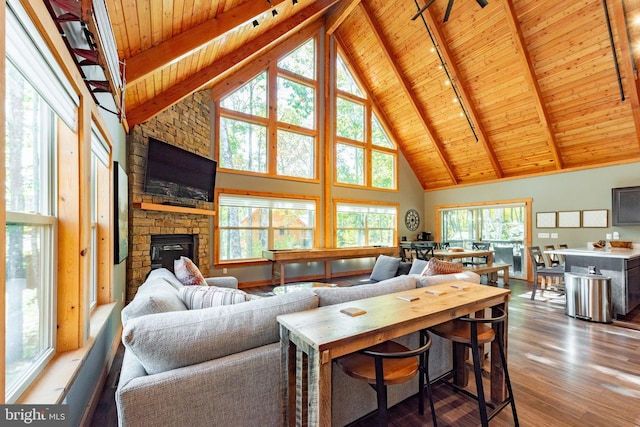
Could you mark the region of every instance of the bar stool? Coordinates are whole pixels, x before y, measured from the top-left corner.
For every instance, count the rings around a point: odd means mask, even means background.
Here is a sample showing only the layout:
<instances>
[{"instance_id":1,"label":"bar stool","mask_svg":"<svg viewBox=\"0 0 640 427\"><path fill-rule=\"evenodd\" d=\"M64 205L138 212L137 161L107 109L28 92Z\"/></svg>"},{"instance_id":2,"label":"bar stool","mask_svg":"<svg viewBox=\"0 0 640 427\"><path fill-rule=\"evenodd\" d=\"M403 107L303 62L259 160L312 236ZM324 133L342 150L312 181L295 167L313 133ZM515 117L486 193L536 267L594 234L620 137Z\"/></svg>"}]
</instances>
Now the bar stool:
<instances>
[{"instance_id":1,"label":"bar stool","mask_svg":"<svg viewBox=\"0 0 640 427\"><path fill-rule=\"evenodd\" d=\"M419 387L418 394L419 414L424 415L424 390L426 386L429 399L434 427L437 426L432 392L428 372L428 354L432 343L430 335L426 330L421 330L420 335L420 346L413 350L394 341L386 341L355 353L338 358L336 362L346 374L356 379L365 381L376 391L379 426L387 426L387 386L407 382L419 372Z\"/></svg>"},{"instance_id":2,"label":"bar stool","mask_svg":"<svg viewBox=\"0 0 640 427\"><path fill-rule=\"evenodd\" d=\"M458 379L454 377L453 382L442 379L444 382L478 401L482 427L488 427L488 421L506 406L511 404L515 427L519 425L510 379L508 372L503 339L504 326L507 316L506 312L500 308L496 308L500 313L497 317L487 318L478 318L462 317L430 328L431 332L453 342L454 369L440 378L446 378L456 370L459 358L466 347L471 348L476 386L476 395L471 393L460 385ZM497 341L508 393L507 399L496 405L485 400L482 380L480 346L493 341L495 338ZM491 408L491 412L487 413L487 405ZM491 328L490 324L496 325L496 329Z\"/></svg>"}]
</instances>

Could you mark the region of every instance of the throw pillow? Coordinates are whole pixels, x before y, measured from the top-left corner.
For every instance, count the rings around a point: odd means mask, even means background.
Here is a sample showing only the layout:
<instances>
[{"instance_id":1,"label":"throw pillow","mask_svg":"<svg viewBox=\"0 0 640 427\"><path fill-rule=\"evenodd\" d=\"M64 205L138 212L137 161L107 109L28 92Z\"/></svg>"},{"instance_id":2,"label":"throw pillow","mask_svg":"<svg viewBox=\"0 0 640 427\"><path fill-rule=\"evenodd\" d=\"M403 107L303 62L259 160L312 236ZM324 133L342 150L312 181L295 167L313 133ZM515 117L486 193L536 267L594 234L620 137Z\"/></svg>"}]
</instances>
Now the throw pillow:
<instances>
[{"instance_id":1,"label":"throw pillow","mask_svg":"<svg viewBox=\"0 0 640 427\"><path fill-rule=\"evenodd\" d=\"M421 275L428 276L444 274L459 273L463 271L463 267L462 263L457 263L442 261L435 257L432 257L423 271Z\"/></svg>"},{"instance_id":2,"label":"throw pillow","mask_svg":"<svg viewBox=\"0 0 640 427\"><path fill-rule=\"evenodd\" d=\"M426 260L416 258L412 260L411 267L411 268L408 274L421 274L424 270L428 263Z\"/></svg>"},{"instance_id":3,"label":"throw pillow","mask_svg":"<svg viewBox=\"0 0 640 427\"><path fill-rule=\"evenodd\" d=\"M185 286L179 290L180 297L188 309L201 309L210 307L240 303L261 298L260 296L248 294L242 290L212 286Z\"/></svg>"},{"instance_id":4,"label":"throw pillow","mask_svg":"<svg viewBox=\"0 0 640 427\"><path fill-rule=\"evenodd\" d=\"M380 281L388 279L396 276L401 259L388 256L384 255L380 255L376 261L371 274L370 277L371 280Z\"/></svg>"},{"instance_id":5,"label":"throw pillow","mask_svg":"<svg viewBox=\"0 0 640 427\"><path fill-rule=\"evenodd\" d=\"M182 256L180 258L174 261L174 274L184 286L207 286L205 279L193 261L186 257Z\"/></svg>"}]
</instances>

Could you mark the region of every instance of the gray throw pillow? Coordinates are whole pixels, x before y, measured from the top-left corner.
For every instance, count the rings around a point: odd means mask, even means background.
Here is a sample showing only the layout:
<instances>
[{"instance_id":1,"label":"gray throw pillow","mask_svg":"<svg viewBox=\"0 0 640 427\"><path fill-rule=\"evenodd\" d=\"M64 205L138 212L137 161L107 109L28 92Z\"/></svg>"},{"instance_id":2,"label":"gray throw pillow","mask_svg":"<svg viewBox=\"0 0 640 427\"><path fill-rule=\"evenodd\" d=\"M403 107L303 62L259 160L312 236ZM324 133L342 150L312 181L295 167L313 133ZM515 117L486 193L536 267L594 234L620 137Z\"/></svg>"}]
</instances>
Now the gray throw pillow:
<instances>
[{"instance_id":1,"label":"gray throw pillow","mask_svg":"<svg viewBox=\"0 0 640 427\"><path fill-rule=\"evenodd\" d=\"M380 281L388 279L396 276L401 259L399 258L390 257L385 255L380 255L376 261L371 274L370 277L371 280Z\"/></svg>"},{"instance_id":2,"label":"gray throw pillow","mask_svg":"<svg viewBox=\"0 0 640 427\"><path fill-rule=\"evenodd\" d=\"M418 259L417 258L413 260L411 268L408 274L421 274L424 269L427 265L429 261Z\"/></svg>"}]
</instances>

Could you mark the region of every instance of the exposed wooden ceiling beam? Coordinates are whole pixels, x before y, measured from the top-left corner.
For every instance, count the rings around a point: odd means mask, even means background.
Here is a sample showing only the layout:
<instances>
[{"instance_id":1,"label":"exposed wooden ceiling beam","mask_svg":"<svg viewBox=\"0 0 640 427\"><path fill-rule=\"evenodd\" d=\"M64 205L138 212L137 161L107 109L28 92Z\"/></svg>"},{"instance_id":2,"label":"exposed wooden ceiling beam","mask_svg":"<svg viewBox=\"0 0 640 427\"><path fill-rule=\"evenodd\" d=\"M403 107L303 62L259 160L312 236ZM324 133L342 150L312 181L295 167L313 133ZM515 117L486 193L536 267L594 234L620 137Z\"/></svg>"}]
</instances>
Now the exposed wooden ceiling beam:
<instances>
[{"instance_id":1,"label":"exposed wooden ceiling beam","mask_svg":"<svg viewBox=\"0 0 640 427\"><path fill-rule=\"evenodd\" d=\"M621 58L621 72L628 84L627 86L628 90L627 95L629 96L636 133L640 144L640 98L637 73L634 67L631 46L629 42L628 34L626 24L626 18L624 8L622 2L618 1L611 2L613 13L613 27L617 33L617 43L622 53Z\"/></svg>"},{"instance_id":2,"label":"exposed wooden ceiling beam","mask_svg":"<svg viewBox=\"0 0 640 427\"><path fill-rule=\"evenodd\" d=\"M451 168L441 142L436 138L431 125L427 117L423 111L415 94L410 88L410 84L404 74L397 68L396 64L398 63L397 58L393 55L385 37L378 30L379 26L374 20L368 6L364 3L360 3L360 8L379 44L383 53L387 59L401 86L406 96L408 101L418 116L428 136L433 143L437 153L442 162L442 166L446 169L453 184L457 184L458 180Z\"/></svg>"},{"instance_id":3,"label":"exposed wooden ceiling beam","mask_svg":"<svg viewBox=\"0 0 640 427\"><path fill-rule=\"evenodd\" d=\"M559 170L563 169L564 165L560 152L555 133L552 126L552 121L547 110L539 83L534 70L533 64L524 39L512 0L504 0L506 18L512 34L512 38L516 46L517 51L523 64L524 74L533 92L535 106L540 120L542 124L556 168Z\"/></svg>"},{"instance_id":4,"label":"exposed wooden ceiling beam","mask_svg":"<svg viewBox=\"0 0 640 427\"><path fill-rule=\"evenodd\" d=\"M228 10L213 18L187 30L169 39L126 60L127 84L134 85L154 72L175 62L195 51L204 47L209 43L237 27L256 18L263 13L285 1L286 0L271 0L271 5L266 1L248 0Z\"/></svg>"},{"instance_id":5,"label":"exposed wooden ceiling beam","mask_svg":"<svg viewBox=\"0 0 640 427\"><path fill-rule=\"evenodd\" d=\"M443 34L434 17L431 9L427 9L423 14L435 40L439 47L442 56L448 69L452 82L456 87L461 100L464 104L472 122L479 141L483 144L488 157L497 178L502 178L504 175L502 168L499 163L496 155L490 143L487 135L480 121L479 115L466 88L465 82L461 79L454 61Z\"/></svg>"},{"instance_id":6,"label":"exposed wooden ceiling beam","mask_svg":"<svg viewBox=\"0 0 640 427\"><path fill-rule=\"evenodd\" d=\"M342 0L341 2L333 7L328 11L325 25L327 34L332 35L342 23L351 13L358 5L362 0Z\"/></svg>"},{"instance_id":7,"label":"exposed wooden ceiling beam","mask_svg":"<svg viewBox=\"0 0 640 427\"><path fill-rule=\"evenodd\" d=\"M213 63L178 83L127 113L127 120L130 128L149 119L194 92L199 90L224 73L230 72L255 55L276 44L281 42L283 38L294 33L294 31L319 19L326 10L339 0L318 0L305 8L295 15L260 35L255 39L232 52L218 59ZM316 25L320 26L325 23L321 21Z\"/></svg>"}]
</instances>

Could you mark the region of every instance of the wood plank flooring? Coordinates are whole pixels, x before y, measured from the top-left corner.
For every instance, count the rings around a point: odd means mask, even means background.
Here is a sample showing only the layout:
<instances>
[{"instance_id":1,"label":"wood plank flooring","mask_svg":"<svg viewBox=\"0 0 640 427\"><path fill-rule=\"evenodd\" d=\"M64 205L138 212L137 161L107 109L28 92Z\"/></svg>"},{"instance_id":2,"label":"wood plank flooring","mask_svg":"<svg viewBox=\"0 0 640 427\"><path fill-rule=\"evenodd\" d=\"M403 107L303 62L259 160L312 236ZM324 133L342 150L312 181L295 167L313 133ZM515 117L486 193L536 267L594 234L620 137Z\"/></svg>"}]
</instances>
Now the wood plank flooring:
<instances>
[{"instance_id":1,"label":"wood plank flooring","mask_svg":"<svg viewBox=\"0 0 640 427\"><path fill-rule=\"evenodd\" d=\"M611 324L599 324L571 318L565 315L563 306L546 302L534 301L518 296L532 289L531 282L511 278L509 286L512 296L509 308L508 362L520 425L540 427L573 426L640 426L640 331L632 328L640 324L640 309L633 313L622 322ZM434 389L435 403L439 426L478 426L477 402L443 385L436 385ZM389 425L400 427L431 426L431 418L427 404L424 417L417 413L417 401L414 396L389 410ZM103 427L116 426L115 406L113 402L114 384L107 384L100 405L95 414L91 425ZM491 426L513 426L513 418L508 406L491 421ZM342 287L357 282L360 278L332 279ZM356 427L375 425L375 416L352 424ZM256 293L268 292L270 287L252 289ZM120 369L115 362L112 371Z\"/></svg>"}]
</instances>

